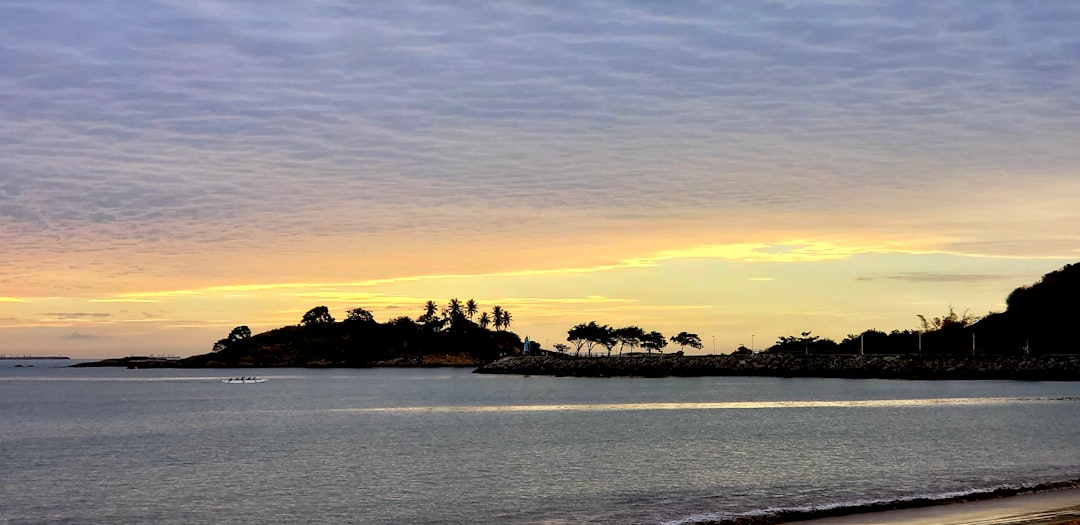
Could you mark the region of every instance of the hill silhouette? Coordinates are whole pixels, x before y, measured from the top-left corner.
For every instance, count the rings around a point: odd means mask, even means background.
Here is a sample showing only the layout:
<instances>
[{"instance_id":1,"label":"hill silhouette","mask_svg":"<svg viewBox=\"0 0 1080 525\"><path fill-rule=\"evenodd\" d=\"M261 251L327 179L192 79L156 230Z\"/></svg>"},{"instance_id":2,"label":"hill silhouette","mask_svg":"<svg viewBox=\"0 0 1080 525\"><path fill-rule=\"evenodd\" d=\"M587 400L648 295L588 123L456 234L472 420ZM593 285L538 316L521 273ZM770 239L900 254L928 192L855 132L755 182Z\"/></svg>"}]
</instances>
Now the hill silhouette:
<instances>
[{"instance_id":1,"label":"hill silhouette","mask_svg":"<svg viewBox=\"0 0 1080 525\"><path fill-rule=\"evenodd\" d=\"M773 353L802 354L856 354L865 349L866 353L885 354L976 355L983 354L1014 355L1063 354L1076 353L1079 346L1075 329L1080 325L1080 264L1071 264L1046 274L1036 283L1018 288L1008 295L1006 311L993 313L977 318L965 312L959 313L951 307L944 316L930 318L920 315L921 329L897 330L887 333L873 329L850 335L839 343L805 333L801 336L784 336L766 351Z\"/></svg>"},{"instance_id":2,"label":"hill silhouette","mask_svg":"<svg viewBox=\"0 0 1080 525\"><path fill-rule=\"evenodd\" d=\"M452 300L449 308L440 315L429 300L427 312L416 320L402 316L385 323L376 322L369 312L361 308L350 310L348 319L335 322L324 305L309 310L299 325L287 326L252 335L246 326L235 327L228 337L215 343L212 352L183 359L177 363L182 367L250 367L307 366L346 367L386 366L474 366L503 356L522 352L522 341L517 334L503 329L509 322L509 313L497 307L496 313L502 321L494 331L469 319L462 303Z\"/></svg>"},{"instance_id":3,"label":"hill silhouette","mask_svg":"<svg viewBox=\"0 0 1080 525\"><path fill-rule=\"evenodd\" d=\"M984 339L987 350L1001 352L1012 352L1018 349L1031 353L1074 353L1078 348L1077 329L1080 325L1080 264L1071 264L1045 275L1035 284L1015 289L1006 299L1007 308L1005 312L989 314L970 327L980 340Z\"/></svg>"}]
</instances>

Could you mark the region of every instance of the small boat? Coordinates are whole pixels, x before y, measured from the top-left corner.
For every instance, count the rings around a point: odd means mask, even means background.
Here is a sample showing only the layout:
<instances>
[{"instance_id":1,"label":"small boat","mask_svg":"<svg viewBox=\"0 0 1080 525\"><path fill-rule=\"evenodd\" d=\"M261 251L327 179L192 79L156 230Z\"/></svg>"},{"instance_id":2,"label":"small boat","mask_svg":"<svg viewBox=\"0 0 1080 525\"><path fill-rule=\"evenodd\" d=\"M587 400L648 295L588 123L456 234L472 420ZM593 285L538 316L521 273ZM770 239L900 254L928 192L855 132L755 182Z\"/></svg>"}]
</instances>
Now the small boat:
<instances>
[{"instance_id":1,"label":"small boat","mask_svg":"<svg viewBox=\"0 0 1080 525\"><path fill-rule=\"evenodd\" d=\"M235 378L229 378L221 380L223 383L234 384L249 384L264 383L268 380L264 378L248 377L237 377Z\"/></svg>"}]
</instances>

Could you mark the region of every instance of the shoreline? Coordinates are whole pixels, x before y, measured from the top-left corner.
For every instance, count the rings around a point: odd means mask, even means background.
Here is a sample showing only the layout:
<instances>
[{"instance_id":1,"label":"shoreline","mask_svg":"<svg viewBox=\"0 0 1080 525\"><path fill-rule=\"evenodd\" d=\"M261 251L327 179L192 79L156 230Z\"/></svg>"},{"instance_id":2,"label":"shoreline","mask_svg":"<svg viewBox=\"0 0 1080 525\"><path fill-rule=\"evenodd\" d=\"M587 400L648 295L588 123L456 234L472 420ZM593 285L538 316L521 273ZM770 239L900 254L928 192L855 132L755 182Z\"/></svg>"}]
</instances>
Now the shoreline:
<instances>
[{"instance_id":1,"label":"shoreline","mask_svg":"<svg viewBox=\"0 0 1080 525\"><path fill-rule=\"evenodd\" d=\"M164 358L141 356L131 356L119 358L110 358L73 364L73 368L120 367L125 367L130 369L149 368L210 369L263 369L286 368L470 368L474 369L481 365L476 361L457 354L430 354L420 359L410 359L400 358L384 361L379 361L353 366L344 366L338 363L320 360L307 362L302 364L291 363L273 364L254 364L250 362L236 363L229 363L214 361L208 363L194 362L189 358Z\"/></svg>"},{"instance_id":2,"label":"shoreline","mask_svg":"<svg viewBox=\"0 0 1080 525\"><path fill-rule=\"evenodd\" d=\"M819 525L1053 525L1080 522L1080 478L1070 480L1020 485L1003 485L998 487L932 495L924 495L888 500L859 501L809 506L762 509L741 513L692 516L670 522L665 525L778 525L791 523Z\"/></svg>"},{"instance_id":3,"label":"shoreline","mask_svg":"<svg viewBox=\"0 0 1080 525\"><path fill-rule=\"evenodd\" d=\"M1026 525L1063 525L1080 523L1080 488L1065 488L985 500L936 506L810 520L798 522L807 525L973 525L977 524Z\"/></svg>"}]
</instances>

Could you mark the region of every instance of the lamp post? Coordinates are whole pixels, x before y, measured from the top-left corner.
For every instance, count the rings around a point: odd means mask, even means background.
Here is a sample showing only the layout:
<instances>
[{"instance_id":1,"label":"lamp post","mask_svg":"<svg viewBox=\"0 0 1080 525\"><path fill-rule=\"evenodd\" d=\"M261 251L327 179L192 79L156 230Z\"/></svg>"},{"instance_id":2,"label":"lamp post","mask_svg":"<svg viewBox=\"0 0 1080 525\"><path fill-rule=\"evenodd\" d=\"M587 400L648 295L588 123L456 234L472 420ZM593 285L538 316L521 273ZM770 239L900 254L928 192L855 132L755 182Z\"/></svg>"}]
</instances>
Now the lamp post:
<instances>
[{"instance_id":1,"label":"lamp post","mask_svg":"<svg viewBox=\"0 0 1080 525\"><path fill-rule=\"evenodd\" d=\"M716 342L715 335L712 336L713 344L713 354L715 354L716 350Z\"/></svg>"},{"instance_id":2,"label":"lamp post","mask_svg":"<svg viewBox=\"0 0 1080 525\"><path fill-rule=\"evenodd\" d=\"M751 339L752 343L751 346L751 350L752 352L755 351L754 340L755 335L753 333Z\"/></svg>"}]
</instances>

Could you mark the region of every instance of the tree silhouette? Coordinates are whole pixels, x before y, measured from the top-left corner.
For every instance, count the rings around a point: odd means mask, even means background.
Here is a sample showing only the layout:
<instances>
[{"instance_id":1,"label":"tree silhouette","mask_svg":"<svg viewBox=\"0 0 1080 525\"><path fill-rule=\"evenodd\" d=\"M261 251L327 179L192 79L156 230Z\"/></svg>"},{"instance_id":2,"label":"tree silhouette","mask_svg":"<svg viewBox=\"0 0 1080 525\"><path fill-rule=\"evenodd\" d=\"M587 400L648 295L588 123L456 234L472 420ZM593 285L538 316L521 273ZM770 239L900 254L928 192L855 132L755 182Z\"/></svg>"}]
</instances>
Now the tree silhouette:
<instances>
[{"instance_id":1,"label":"tree silhouette","mask_svg":"<svg viewBox=\"0 0 1080 525\"><path fill-rule=\"evenodd\" d=\"M580 351L583 346L587 349L587 356L591 356L593 347L597 344L602 344L608 339L611 329L606 325L599 325L594 320L586 324L582 323L575 326L568 330L568 335L567 340L574 344L576 349L576 354L580 356Z\"/></svg>"},{"instance_id":2,"label":"tree silhouette","mask_svg":"<svg viewBox=\"0 0 1080 525\"><path fill-rule=\"evenodd\" d=\"M676 335L671 337L671 342L680 345L680 352L687 346L695 349L699 349L703 348L700 337L696 334L683 331Z\"/></svg>"},{"instance_id":3,"label":"tree silhouette","mask_svg":"<svg viewBox=\"0 0 1080 525\"><path fill-rule=\"evenodd\" d=\"M920 314L916 316L920 319L921 328L924 332L928 332L949 329L958 327L964 328L975 323L979 318L970 314L966 309L962 316L956 313L955 309L950 304L948 312L944 317L936 317L931 320Z\"/></svg>"},{"instance_id":4,"label":"tree silhouette","mask_svg":"<svg viewBox=\"0 0 1080 525\"><path fill-rule=\"evenodd\" d=\"M366 322L364 323L376 322L371 312L361 307L358 307L348 310L345 321L350 322Z\"/></svg>"},{"instance_id":5,"label":"tree silhouette","mask_svg":"<svg viewBox=\"0 0 1080 525\"><path fill-rule=\"evenodd\" d=\"M427 300L424 306L424 314L417 320L421 323L427 323L435 319L437 315L438 311L438 306L436 302L432 300Z\"/></svg>"},{"instance_id":6,"label":"tree silhouette","mask_svg":"<svg viewBox=\"0 0 1080 525\"><path fill-rule=\"evenodd\" d=\"M450 324L451 330L462 330L466 322L465 308L462 302L456 298L452 298L449 302L445 313L446 319Z\"/></svg>"},{"instance_id":7,"label":"tree silhouette","mask_svg":"<svg viewBox=\"0 0 1080 525\"><path fill-rule=\"evenodd\" d=\"M667 340L663 335L663 334L657 331L651 331L645 335L645 336L642 340L642 347L646 348L649 354L651 354L653 350L662 353L664 348L667 346Z\"/></svg>"},{"instance_id":8,"label":"tree silhouette","mask_svg":"<svg viewBox=\"0 0 1080 525\"><path fill-rule=\"evenodd\" d=\"M464 307L460 300L456 298L452 298L449 302L447 308L447 316L452 319L459 316L463 316Z\"/></svg>"},{"instance_id":9,"label":"tree silhouette","mask_svg":"<svg viewBox=\"0 0 1080 525\"><path fill-rule=\"evenodd\" d=\"M465 304L465 314L469 320L473 320L472 319L478 311L478 306L474 299L469 299Z\"/></svg>"},{"instance_id":10,"label":"tree silhouette","mask_svg":"<svg viewBox=\"0 0 1080 525\"><path fill-rule=\"evenodd\" d=\"M783 336L779 337L776 343L767 349L768 353L802 354L806 355L813 354L829 354L834 353L838 350L839 346L836 342L830 339L811 335L813 331L807 331L798 336Z\"/></svg>"},{"instance_id":11,"label":"tree silhouette","mask_svg":"<svg viewBox=\"0 0 1080 525\"><path fill-rule=\"evenodd\" d=\"M645 334L644 330L636 326L628 326L614 330L614 336L619 345L619 355L623 353L624 347L629 347L631 352L642 343Z\"/></svg>"},{"instance_id":12,"label":"tree silhouette","mask_svg":"<svg viewBox=\"0 0 1080 525\"><path fill-rule=\"evenodd\" d=\"M328 324L332 324L334 320L326 306L318 306L305 313L302 319L301 324L305 326Z\"/></svg>"},{"instance_id":13,"label":"tree silhouette","mask_svg":"<svg viewBox=\"0 0 1080 525\"><path fill-rule=\"evenodd\" d=\"M616 330L607 325L603 325L600 333L599 334L599 343L606 348L608 357L610 357L614 348L618 343L618 338L616 335Z\"/></svg>"},{"instance_id":14,"label":"tree silhouette","mask_svg":"<svg viewBox=\"0 0 1080 525\"><path fill-rule=\"evenodd\" d=\"M227 339L232 342L248 339L253 335L249 327L245 325L241 325L234 328L229 334Z\"/></svg>"},{"instance_id":15,"label":"tree silhouette","mask_svg":"<svg viewBox=\"0 0 1080 525\"><path fill-rule=\"evenodd\" d=\"M226 338L221 339L215 342L212 347L212 352L217 353L239 348L250 341L252 334L250 328L245 325L241 325L232 329Z\"/></svg>"},{"instance_id":16,"label":"tree silhouette","mask_svg":"<svg viewBox=\"0 0 1080 525\"><path fill-rule=\"evenodd\" d=\"M487 312L483 312L480 317L478 322L480 327L484 329L488 328L492 321L491 318Z\"/></svg>"},{"instance_id":17,"label":"tree silhouette","mask_svg":"<svg viewBox=\"0 0 1080 525\"><path fill-rule=\"evenodd\" d=\"M492 324L496 331L500 331L503 327L504 317L504 311L501 306L496 305L492 309Z\"/></svg>"},{"instance_id":18,"label":"tree silhouette","mask_svg":"<svg viewBox=\"0 0 1080 525\"><path fill-rule=\"evenodd\" d=\"M574 345L576 355L580 356L580 349L588 343L587 325L583 324L579 324L572 327L568 330L567 340Z\"/></svg>"}]
</instances>

